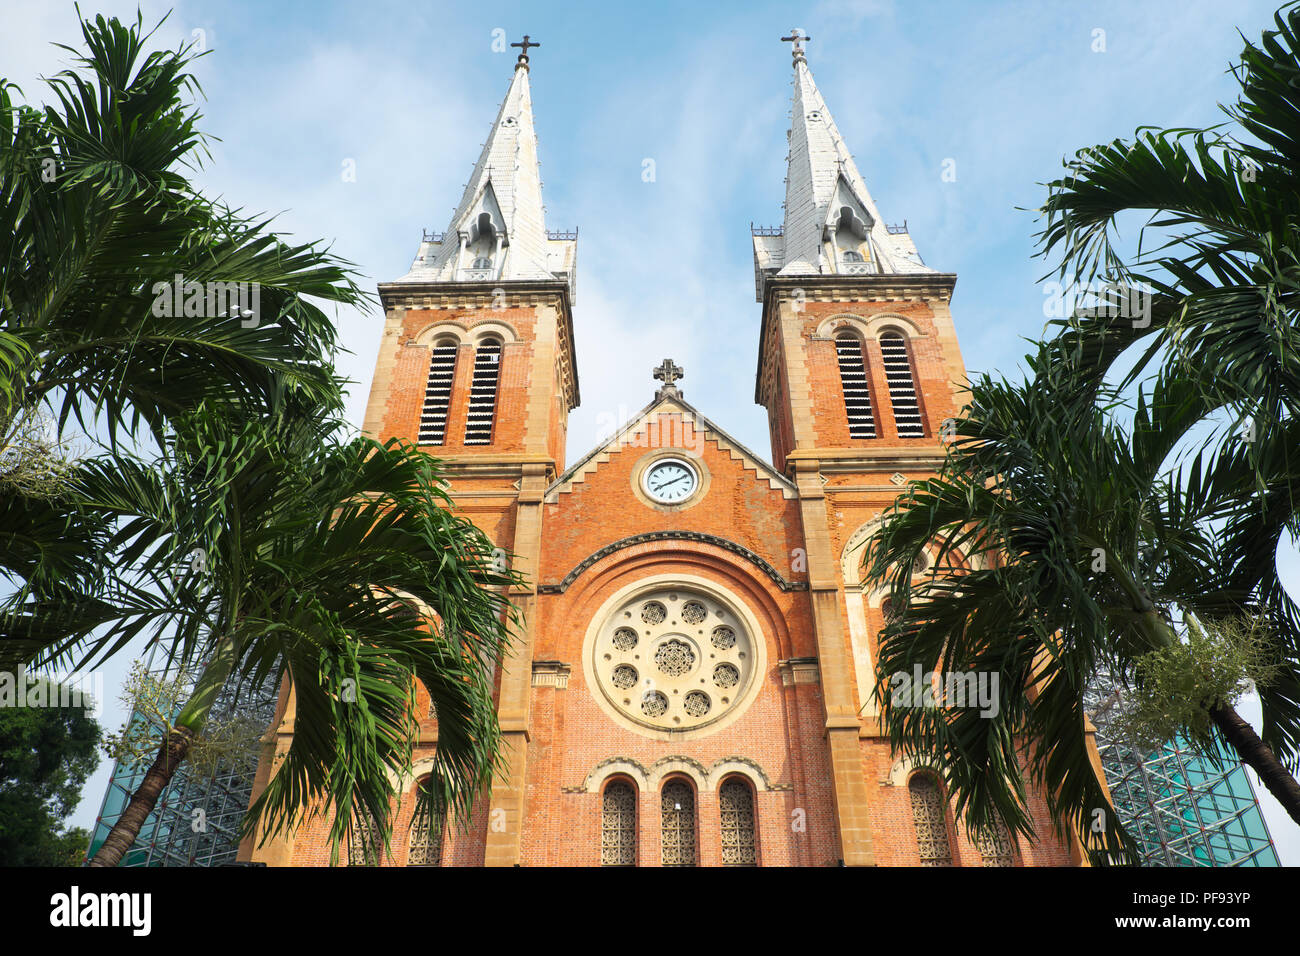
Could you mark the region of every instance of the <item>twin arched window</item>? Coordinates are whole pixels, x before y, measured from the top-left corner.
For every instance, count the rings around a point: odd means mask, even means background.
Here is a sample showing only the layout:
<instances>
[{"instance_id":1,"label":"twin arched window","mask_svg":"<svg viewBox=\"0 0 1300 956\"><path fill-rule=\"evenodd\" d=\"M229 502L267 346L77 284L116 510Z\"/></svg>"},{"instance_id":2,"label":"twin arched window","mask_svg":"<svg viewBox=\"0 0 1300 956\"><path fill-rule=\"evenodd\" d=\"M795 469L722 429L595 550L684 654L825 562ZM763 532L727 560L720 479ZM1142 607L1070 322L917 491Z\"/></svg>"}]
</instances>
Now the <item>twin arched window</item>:
<instances>
[{"instance_id":1,"label":"twin arched window","mask_svg":"<svg viewBox=\"0 0 1300 956\"><path fill-rule=\"evenodd\" d=\"M898 436L903 439L924 437L924 427L906 338L897 330L886 330L879 338L885 377ZM842 332L834 338L851 440L877 437L871 402L870 378L862 340L852 332Z\"/></svg>"},{"instance_id":2,"label":"twin arched window","mask_svg":"<svg viewBox=\"0 0 1300 956\"><path fill-rule=\"evenodd\" d=\"M499 386L502 343L497 338L486 338L476 347L464 442L468 445L487 445L492 441ZM458 343L453 339L440 341L432 350L431 358L418 434L418 443L428 445L443 445L446 440L446 431L459 348Z\"/></svg>"}]
</instances>

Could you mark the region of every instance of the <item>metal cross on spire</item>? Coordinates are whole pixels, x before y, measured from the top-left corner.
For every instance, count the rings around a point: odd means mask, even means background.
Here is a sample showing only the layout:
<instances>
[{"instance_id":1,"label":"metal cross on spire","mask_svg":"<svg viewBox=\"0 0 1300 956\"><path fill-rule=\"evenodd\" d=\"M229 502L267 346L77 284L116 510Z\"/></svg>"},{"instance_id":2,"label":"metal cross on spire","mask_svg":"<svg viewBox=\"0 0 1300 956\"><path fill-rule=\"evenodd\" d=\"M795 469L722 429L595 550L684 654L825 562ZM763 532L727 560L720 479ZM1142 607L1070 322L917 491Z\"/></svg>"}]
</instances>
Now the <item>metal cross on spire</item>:
<instances>
[{"instance_id":1,"label":"metal cross on spire","mask_svg":"<svg viewBox=\"0 0 1300 956\"><path fill-rule=\"evenodd\" d=\"M792 42L792 58L797 62L804 59L804 43L813 38L805 33L801 28L796 27L791 29L791 35L780 38L784 42Z\"/></svg>"},{"instance_id":2,"label":"metal cross on spire","mask_svg":"<svg viewBox=\"0 0 1300 956\"><path fill-rule=\"evenodd\" d=\"M525 33L522 42L511 43L510 47L520 48L521 52L518 57L517 62L517 66L523 66L527 68L529 62L528 51L529 47L539 47L541 43L530 41L530 36Z\"/></svg>"},{"instance_id":3,"label":"metal cross on spire","mask_svg":"<svg viewBox=\"0 0 1300 956\"><path fill-rule=\"evenodd\" d=\"M677 365L670 359L666 357L661 365L653 370L653 377L657 380L664 382L664 388L659 390L661 394L668 389L676 390L675 382L684 376L684 369Z\"/></svg>"}]
</instances>

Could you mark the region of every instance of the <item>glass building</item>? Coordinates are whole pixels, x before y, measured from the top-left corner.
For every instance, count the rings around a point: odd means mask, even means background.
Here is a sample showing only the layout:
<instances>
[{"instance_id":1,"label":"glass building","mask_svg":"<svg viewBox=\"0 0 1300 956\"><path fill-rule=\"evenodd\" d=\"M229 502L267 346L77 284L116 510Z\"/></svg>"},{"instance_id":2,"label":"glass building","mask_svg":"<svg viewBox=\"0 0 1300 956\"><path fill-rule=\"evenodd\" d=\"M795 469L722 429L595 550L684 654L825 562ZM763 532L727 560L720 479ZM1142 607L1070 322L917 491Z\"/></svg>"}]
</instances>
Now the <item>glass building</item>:
<instances>
[{"instance_id":1,"label":"glass building","mask_svg":"<svg viewBox=\"0 0 1300 956\"><path fill-rule=\"evenodd\" d=\"M1097 728L1096 742L1117 815L1140 845L1139 865L1181 867L1272 867L1280 864L1251 783L1238 757L1222 743L1217 741L1217 759L1201 754L1179 738L1154 751L1144 750L1121 732L1115 718L1122 704L1123 688L1110 678L1099 680L1085 697L1085 707Z\"/></svg>"}]
</instances>

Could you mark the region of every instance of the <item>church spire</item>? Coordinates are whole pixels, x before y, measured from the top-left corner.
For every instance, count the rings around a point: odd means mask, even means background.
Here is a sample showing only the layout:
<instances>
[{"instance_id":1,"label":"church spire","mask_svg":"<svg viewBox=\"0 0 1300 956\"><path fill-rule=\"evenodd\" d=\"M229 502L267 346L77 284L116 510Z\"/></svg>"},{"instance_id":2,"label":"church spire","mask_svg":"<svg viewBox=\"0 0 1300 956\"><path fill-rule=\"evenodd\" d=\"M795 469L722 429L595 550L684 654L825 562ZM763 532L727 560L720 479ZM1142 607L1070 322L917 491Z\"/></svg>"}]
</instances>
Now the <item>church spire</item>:
<instances>
[{"instance_id":1,"label":"church spire","mask_svg":"<svg viewBox=\"0 0 1300 956\"><path fill-rule=\"evenodd\" d=\"M509 89L445 234L426 235L411 271L402 281L459 281L562 280L571 283L576 255L576 232L550 237L545 226L536 132L534 127L529 77L529 49L541 46L526 35L522 42L510 45L520 48Z\"/></svg>"},{"instance_id":2,"label":"church spire","mask_svg":"<svg viewBox=\"0 0 1300 956\"><path fill-rule=\"evenodd\" d=\"M794 77L784 222L779 236L772 229L754 230L755 260L760 296L763 276L889 274L934 272L923 264L905 229L895 231L886 226L814 80L805 55L804 43L812 38L795 29L783 40L792 43Z\"/></svg>"}]
</instances>

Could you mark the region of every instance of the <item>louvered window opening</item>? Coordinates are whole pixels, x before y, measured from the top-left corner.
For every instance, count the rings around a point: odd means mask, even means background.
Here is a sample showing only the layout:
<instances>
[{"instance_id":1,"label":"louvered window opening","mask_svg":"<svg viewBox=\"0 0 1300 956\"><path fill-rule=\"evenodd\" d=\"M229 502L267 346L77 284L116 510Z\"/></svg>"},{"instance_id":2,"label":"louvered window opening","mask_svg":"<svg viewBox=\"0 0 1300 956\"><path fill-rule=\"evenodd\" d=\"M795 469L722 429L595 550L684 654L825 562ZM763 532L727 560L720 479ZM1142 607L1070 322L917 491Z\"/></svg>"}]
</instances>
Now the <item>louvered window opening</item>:
<instances>
[{"instance_id":1,"label":"louvered window opening","mask_svg":"<svg viewBox=\"0 0 1300 956\"><path fill-rule=\"evenodd\" d=\"M442 846L444 834L445 815L433 801L426 796L427 803L423 800L417 800L417 809L411 828L408 866L440 866L442 862Z\"/></svg>"},{"instance_id":2,"label":"louvered window opening","mask_svg":"<svg viewBox=\"0 0 1300 956\"><path fill-rule=\"evenodd\" d=\"M850 436L854 439L872 438L876 435L869 388L861 342L854 336L843 336L835 339L835 344L844 396Z\"/></svg>"},{"instance_id":3,"label":"louvered window opening","mask_svg":"<svg viewBox=\"0 0 1300 956\"><path fill-rule=\"evenodd\" d=\"M662 790L662 865L667 866L696 866L696 845L694 793L686 783L679 780L670 782Z\"/></svg>"},{"instance_id":4,"label":"louvered window opening","mask_svg":"<svg viewBox=\"0 0 1300 956\"><path fill-rule=\"evenodd\" d=\"M919 774L910 779L909 787L921 866L932 867L952 866L952 858L947 829L945 808L939 787L934 778L926 774Z\"/></svg>"},{"instance_id":5,"label":"louvered window opening","mask_svg":"<svg viewBox=\"0 0 1300 956\"><path fill-rule=\"evenodd\" d=\"M743 782L733 779L724 783L719 792L719 801L721 816L721 841L723 866L753 866L757 865L753 791Z\"/></svg>"},{"instance_id":6,"label":"louvered window opening","mask_svg":"<svg viewBox=\"0 0 1300 956\"><path fill-rule=\"evenodd\" d=\"M496 408L501 354L501 344L492 343L479 346L476 353L467 419L465 445L485 445L491 442Z\"/></svg>"},{"instance_id":7,"label":"louvered window opening","mask_svg":"<svg viewBox=\"0 0 1300 956\"><path fill-rule=\"evenodd\" d=\"M988 867L1010 867L1014 865L1014 857L1013 846L1008 832L1005 826L999 822L994 832L983 831L977 834L976 841L977 848L981 855L983 866Z\"/></svg>"},{"instance_id":8,"label":"louvered window opening","mask_svg":"<svg viewBox=\"0 0 1300 956\"><path fill-rule=\"evenodd\" d=\"M433 348L420 424L418 439L420 444L440 445L444 444L458 345L444 345Z\"/></svg>"},{"instance_id":9,"label":"louvered window opening","mask_svg":"<svg viewBox=\"0 0 1300 956\"><path fill-rule=\"evenodd\" d=\"M348 866L379 866L380 844L378 829L373 820L363 813L353 816L353 824L349 835L348 854Z\"/></svg>"},{"instance_id":10,"label":"louvered window opening","mask_svg":"<svg viewBox=\"0 0 1300 956\"><path fill-rule=\"evenodd\" d=\"M884 333L880 340L886 378L899 438L923 437L924 431L921 413L906 342L902 335L895 333Z\"/></svg>"},{"instance_id":11,"label":"louvered window opening","mask_svg":"<svg viewBox=\"0 0 1300 956\"><path fill-rule=\"evenodd\" d=\"M601 865L606 866L634 866L636 862L636 804L635 795L630 785L622 782L615 782L606 787L603 795L602 816Z\"/></svg>"}]
</instances>

